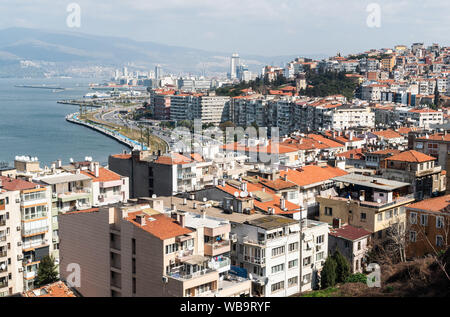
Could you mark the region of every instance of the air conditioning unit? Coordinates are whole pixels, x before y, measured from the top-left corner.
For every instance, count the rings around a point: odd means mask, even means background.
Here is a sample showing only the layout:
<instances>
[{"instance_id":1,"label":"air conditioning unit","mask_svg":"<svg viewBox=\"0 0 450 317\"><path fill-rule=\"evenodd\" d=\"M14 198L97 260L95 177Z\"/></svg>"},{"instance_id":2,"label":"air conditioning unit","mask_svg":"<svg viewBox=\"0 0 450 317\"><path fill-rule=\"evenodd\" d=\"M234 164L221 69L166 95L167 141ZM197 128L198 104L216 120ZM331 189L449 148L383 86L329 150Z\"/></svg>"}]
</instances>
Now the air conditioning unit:
<instances>
[{"instance_id":1,"label":"air conditioning unit","mask_svg":"<svg viewBox=\"0 0 450 317\"><path fill-rule=\"evenodd\" d=\"M165 284L169 283L168 282L168 277L164 276L162 278L162 282Z\"/></svg>"},{"instance_id":2,"label":"air conditioning unit","mask_svg":"<svg viewBox=\"0 0 450 317\"><path fill-rule=\"evenodd\" d=\"M17 198L16 201L16 203L20 203L20 198Z\"/></svg>"},{"instance_id":3,"label":"air conditioning unit","mask_svg":"<svg viewBox=\"0 0 450 317\"><path fill-rule=\"evenodd\" d=\"M20 240L17 244L17 246L22 246L22 242Z\"/></svg>"},{"instance_id":4,"label":"air conditioning unit","mask_svg":"<svg viewBox=\"0 0 450 317\"><path fill-rule=\"evenodd\" d=\"M18 261L23 260L23 255L21 254L20 253L17 257L17 259L20 260Z\"/></svg>"},{"instance_id":5,"label":"air conditioning unit","mask_svg":"<svg viewBox=\"0 0 450 317\"><path fill-rule=\"evenodd\" d=\"M22 267L21 266L18 270L18 272L23 272L24 271Z\"/></svg>"},{"instance_id":6,"label":"air conditioning unit","mask_svg":"<svg viewBox=\"0 0 450 317\"><path fill-rule=\"evenodd\" d=\"M52 198L57 198L57 193L52 193Z\"/></svg>"},{"instance_id":7,"label":"air conditioning unit","mask_svg":"<svg viewBox=\"0 0 450 317\"><path fill-rule=\"evenodd\" d=\"M316 245L316 251L320 251L322 246L320 245Z\"/></svg>"},{"instance_id":8,"label":"air conditioning unit","mask_svg":"<svg viewBox=\"0 0 450 317\"><path fill-rule=\"evenodd\" d=\"M55 238L53 238L52 241L55 242L58 240Z\"/></svg>"},{"instance_id":9,"label":"air conditioning unit","mask_svg":"<svg viewBox=\"0 0 450 317\"><path fill-rule=\"evenodd\" d=\"M17 226L16 229L17 231L21 231L21 227L19 226Z\"/></svg>"}]
</instances>

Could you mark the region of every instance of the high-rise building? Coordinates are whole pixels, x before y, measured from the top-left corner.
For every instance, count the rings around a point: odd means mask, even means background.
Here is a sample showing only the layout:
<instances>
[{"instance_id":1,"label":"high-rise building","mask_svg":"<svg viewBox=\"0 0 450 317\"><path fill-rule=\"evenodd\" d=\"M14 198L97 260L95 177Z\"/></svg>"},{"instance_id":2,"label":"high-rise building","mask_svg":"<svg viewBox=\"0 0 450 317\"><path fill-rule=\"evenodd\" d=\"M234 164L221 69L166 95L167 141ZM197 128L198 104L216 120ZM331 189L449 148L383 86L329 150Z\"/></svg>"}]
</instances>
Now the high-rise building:
<instances>
[{"instance_id":1,"label":"high-rise building","mask_svg":"<svg viewBox=\"0 0 450 317\"><path fill-rule=\"evenodd\" d=\"M231 58L230 73L230 79L236 79L237 77L238 68L240 65L240 59L239 54L235 53L234 53Z\"/></svg>"}]
</instances>

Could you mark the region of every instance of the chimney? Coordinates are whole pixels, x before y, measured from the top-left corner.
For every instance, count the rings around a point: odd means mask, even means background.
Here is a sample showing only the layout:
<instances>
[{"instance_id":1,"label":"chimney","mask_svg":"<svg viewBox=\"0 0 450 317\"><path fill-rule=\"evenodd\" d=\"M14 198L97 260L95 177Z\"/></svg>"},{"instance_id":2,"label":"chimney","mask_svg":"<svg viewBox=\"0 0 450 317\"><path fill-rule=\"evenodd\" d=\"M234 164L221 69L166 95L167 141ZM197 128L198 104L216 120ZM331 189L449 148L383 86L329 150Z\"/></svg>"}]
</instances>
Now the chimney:
<instances>
[{"instance_id":1,"label":"chimney","mask_svg":"<svg viewBox=\"0 0 450 317\"><path fill-rule=\"evenodd\" d=\"M285 181L289 180L287 178L287 174L286 174L281 178Z\"/></svg>"},{"instance_id":2,"label":"chimney","mask_svg":"<svg viewBox=\"0 0 450 317\"><path fill-rule=\"evenodd\" d=\"M286 198L281 197L280 200L281 209L284 210L286 210L285 199Z\"/></svg>"},{"instance_id":3,"label":"chimney","mask_svg":"<svg viewBox=\"0 0 450 317\"><path fill-rule=\"evenodd\" d=\"M95 169L94 162L91 162L89 166L89 170L93 173L95 172Z\"/></svg>"},{"instance_id":4,"label":"chimney","mask_svg":"<svg viewBox=\"0 0 450 317\"><path fill-rule=\"evenodd\" d=\"M146 224L145 215L146 214L139 214L141 215L137 215L136 218L136 222L138 223L142 226L144 226Z\"/></svg>"},{"instance_id":5,"label":"chimney","mask_svg":"<svg viewBox=\"0 0 450 317\"><path fill-rule=\"evenodd\" d=\"M57 168L61 168L62 167L62 163L61 159L58 159L57 162L56 166Z\"/></svg>"},{"instance_id":6,"label":"chimney","mask_svg":"<svg viewBox=\"0 0 450 317\"><path fill-rule=\"evenodd\" d=\"M173 211L177 211L177 208L175 204L171 204L171 210Z\"/></svg>"},{"instance_id":7,"label":"chimney","mask_svg":"<svg viewBox=\"0 0 450 317\"><path fill-rule=\"evenodd\" d=\"M183 205L187 205L187 198L183 198Z\"/></svg>"},{"instance_id":8,"label":"chimney","mask_svg":"<svg viewBox=\"0 0 450 317\"><path fill-rule=\"evenodd\" d=\"M94 169L95 177L97 177L98 179L99 175L99 163L95 163L94 165Z\"/></svg>"},{"instance_id":9,"label":"chimney","mask_svg":"<svg viewBox=\"0 0 450 317\"><path fill-rule=\"evenodd\" d=\"M2 179L0 179L0 188L2 188Z\"/></svg>"},{"instance_id":10,"label":"chimney","mask_svg":"<svg viewBox=\"0 0 450 317\"><path fill-rule=\"evenodd\" d=\"M191 200L195 200L195 195L193 194L191 194L190 197Z\"/></svg>"},{"instance_id":11,"label":"chimney","mask_svg":"<svg viewBox=\"0 0 450 317\"><path fill-rule=\"evenodd\" d=\"M196 209L197 208L197 204L195 201L193 204L193 209Z\"/></svg>"},{"instance_id":12,"label":"chimney","mask_svg":"<svg viewBox=\"0 0 450 317\"><path fill-rule=\"evenodd\" d=\"M184 214L180 214L179 217L180 226L184 228L185 226L185 216Z\"/></svg>"},{"instance_id":13,"label":"chimney","mask_svg":"<svg viewBox=\"0 0 450 317\"><path fill-rule=\"evenodd\" d=\"M262 192L265 192L266 190L264 186L262 189Z\"/></svg>"}]
</instances>

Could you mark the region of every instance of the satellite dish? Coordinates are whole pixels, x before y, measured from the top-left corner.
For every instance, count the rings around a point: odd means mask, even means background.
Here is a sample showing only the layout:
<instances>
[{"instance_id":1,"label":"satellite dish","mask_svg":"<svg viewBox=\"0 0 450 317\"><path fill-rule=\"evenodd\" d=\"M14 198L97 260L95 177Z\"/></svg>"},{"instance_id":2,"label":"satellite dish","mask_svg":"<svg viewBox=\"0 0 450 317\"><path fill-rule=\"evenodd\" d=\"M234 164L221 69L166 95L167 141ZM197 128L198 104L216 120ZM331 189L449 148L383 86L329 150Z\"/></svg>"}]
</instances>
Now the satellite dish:
<instances>
[{"instance_id":1,"label":"satellite dish","mask_svg":"<svg viewBox=\"0 0 450 317\"><path fill-rule=\"evenodd\" d=\"M377 201L378 205L379 204L381 203L381 199L378 198Z\"/></svg>"},{"instance_id":2,"label":"satellite dish","mask_svg":"<svg viewBox=\"0 0 450 317\"><path fill-rule=\"evenodd\" d=\"M234 195L237 199L239 196L239 192L235 192Z\"/></svg>"},{"instance_id":3,"label":"satellite dish","mask_svg":"<svg viewBox=\"0 0 450 317\"><path fill-rule=\"evenodd\" d=\"M253 278L253 277L252 273L249 273L248 276L251 281Z\"/></svg>"},{"instance_id":4,"label":"satellite dish","mask_svg":"<svg viewBox=\"0 0 450 317\"><path fill-rule=\"evenodd\" d=\"M243 198L247 197L248 195L248 193L246 192L241 192L240 196Z\"/></svg>"},{"instance_id":5,"label":"satellite dish","mask_svg":"<svg viewBox=\"0 0 450 317\"><path fill-rule=\"evenodd\" d=\"M359 199L361 202L364 201L364 197L362 196L360 196Z\"/></svg>"},{"instance_id":6,"label":"satellite dish","mask_svg":"<svg viewBox=\"0 0 450 317\"><path fill-rule=\"evenodd\" d=\"M203 201L206 202L207 200L206 196L205 198L204 196Z\"/></svg>"}]
</instances>

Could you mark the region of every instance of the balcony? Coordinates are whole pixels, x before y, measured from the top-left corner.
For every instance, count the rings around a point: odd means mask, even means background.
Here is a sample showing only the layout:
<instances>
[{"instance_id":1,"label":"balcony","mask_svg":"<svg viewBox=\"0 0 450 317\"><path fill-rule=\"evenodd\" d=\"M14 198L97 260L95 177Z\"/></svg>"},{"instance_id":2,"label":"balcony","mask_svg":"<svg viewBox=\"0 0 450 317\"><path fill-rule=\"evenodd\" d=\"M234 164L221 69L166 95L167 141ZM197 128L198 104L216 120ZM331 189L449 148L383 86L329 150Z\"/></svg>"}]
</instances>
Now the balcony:
<instances>
[{"instance_id":1,"label":"balcony","mask_svg":"<svg viewBox=\"0 0 450 317\"><path fill-rule=\"evenodd\" d=\"M0 242L2 242L6 241L6 237L7 239L6 235L4 236L0 236Z\"/></svg>"},{"instance_id":2,"label":"balcony","mask_svg":"<svg viewBox=\"0 0 450 317\"><path fill-rule=\"evenodd\" d=\"M246 255L243 256L244 261L250 263L258 265L265 265L265 258L261 257L257 257Z\"/></svg>"},{"instance_id":3,"label":"balcony","mask_svg":"<svg viewBox=\"0 0 450 317\"><path fill-rule=\"evenodd\" d=\"M264 240L254 240L247 238L249 237L244 237L243 239L243 243L246 244L254 246L263 247L265 247L266 243L266 241Z\"/></svg>"},{"instance_id":4,"label":"balcony","mask_svg":"<svg viewBox=\"0 0 450 317\"><path fill-rule=\"evenodd\" d=\"M0 258L7 257L7 252L5 249L4 251L0 251Z\"/></svg>"},{"instance_id":5,"label":"balcony","mask_svg":"<svg viewBox=\"0 0 450 317\"><path fill-rule=\"evenodd\" d=\"M2 226L6 226L6 220L5 219L1 219L0 222L0 228Z\"/></svg>"},{"instance_id":6,"label":"balcony","mask_svg":"<svg viewBox=\"0 0 450 317\"><path fill-rule=\"evenodd\" d=\"M196 174L194 173L181 173L183 174L178 174L178 179L181 180L185 180L194 179L196 178Z\"/></svg>"},{"instance_id":7,"label":"balcony","mask_svg":"<svg viewBox=\"0 0 450 317\"><path fill-rule=\"evenodd\" d=\"M216 270L208 268L197 271L198 272L188 274L187 272L181 270L179 271L175 271L167 273L167 275L173 278L180 280L188 280L200 277L205 276L211 273L216 273Z\"/></svg>"},{"instance_id":8,"label":"balcony","mask_svg":"<svg viewBox=\"0 0 450 317\"><path fill-rule=\"evenodd\" d=\"M0 288L3 288L8 287L8 281L5 279L6 280L0 281Z\"/></svg>"},{"instance_id":9,"label":"balcony","mask_svg":"<svg viewBox=\"0 0 450 317\"><path fill-rule=\"evenodd\" d=\"M414 194L409 194L392 200L391 202L383 202L379 203L375 202L365 201L360 202L360 205L365 207L379 209L385 208L399 204L403 204L409 202L414 201Z\"/></svg>"},{"instance_id":10,"label":"balcony","mask_svg":"<svg viewBox=\"0 0 450 317\"><path fill-rule=\"evenodd\" d=\"M204 251L205 255L212 256L214 256L222 254L230 251L230 241L228 240L221 240L223 241L212 243L205 243L204 246Z\"/></svg>"},{"instance_id":11,"label":"balcony","mask_svg":"<svg viewBox=\"0 0 450 317\"><path fill-rule=\"evenodd\" d=\"M231 266L231 262L230 258L226 257L222 257L219 261L212 261L208 264L209 268L216 270L217 270L220 272L229 270L230 266Z\"/></svg>"},{"instance_id":12,"label":"balcony","mask_svg":"<svg viewBox=\"0 0 450 317\"><path fill-rule=\"evenodd\" d=\"M47 226L43 226L45 227L29 229L22 228L22 236L31 236L45 233L47 232L49 227Z\"/></svg>"},{"instance_id":13,"label":"balcony","mask_svg":"<svg viewBox=\"0 0 450 317\"><path fill-rule=\"evenodd\" d=\"M90 194L90 189L84 189L80 190L76 190L71 192L60 193L56 195L58 200L60 200L63 202L68 202L76 200L85 199L89 198Z\"/></svg>"}]
</instances>

